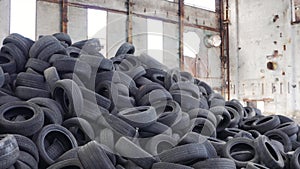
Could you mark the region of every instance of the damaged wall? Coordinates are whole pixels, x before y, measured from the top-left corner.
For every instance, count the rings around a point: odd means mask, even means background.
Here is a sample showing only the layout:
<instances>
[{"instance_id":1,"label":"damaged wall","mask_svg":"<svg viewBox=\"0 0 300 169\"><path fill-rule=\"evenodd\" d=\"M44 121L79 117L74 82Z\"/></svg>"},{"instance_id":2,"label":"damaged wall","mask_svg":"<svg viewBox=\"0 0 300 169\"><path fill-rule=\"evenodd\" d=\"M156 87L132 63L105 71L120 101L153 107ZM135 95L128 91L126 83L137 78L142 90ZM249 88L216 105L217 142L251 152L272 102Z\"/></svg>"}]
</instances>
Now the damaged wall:
<instances>
[{"instance_id":1,"label":"damaged wall","mask_svg":"<svg viewBox=\"0 0 300 169\"><path fill-rule=\"evenodd\" d=\"M300 62L299 56L300 42L300 24L291 24L292 12L291 1L283 0L266 0L262 1L234 0L229 0L230 20L229 30L230 38L230 74L231 78L230 85L230 91L232 98L235 98L246 101L253 102L261 108L267 113L285 114L291 116L298 116L300 99L300 67L298 66Z\"/></svg>"}]
</instances>

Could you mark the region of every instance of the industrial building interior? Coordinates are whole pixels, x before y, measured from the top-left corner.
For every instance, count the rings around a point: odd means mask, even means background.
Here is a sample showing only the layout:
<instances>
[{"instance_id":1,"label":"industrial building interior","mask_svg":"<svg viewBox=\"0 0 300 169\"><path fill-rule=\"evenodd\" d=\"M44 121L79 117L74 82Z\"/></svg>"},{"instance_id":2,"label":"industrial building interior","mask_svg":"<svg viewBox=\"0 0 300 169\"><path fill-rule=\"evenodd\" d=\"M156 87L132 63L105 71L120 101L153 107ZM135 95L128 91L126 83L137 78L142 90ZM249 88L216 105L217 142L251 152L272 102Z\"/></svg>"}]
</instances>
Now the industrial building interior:
<instances>
[{"instance_id":1,"label":"industrial building interior","mask_svg":"<svg viewBox=\"0 0 300 169\"><path fill-rule=\"evenodd\" d=\"M51 34L62 31L67 32L71 36L73 41L94 37L99 38L103 47L102 52L108 57L113 57L117 49L123 42L129 41L135 45L137 55L146 51L150 55L170 67L180 67L212 85L214 89L229 99L237 99L256 106L267 113L285 114L292 117L296 117L300 109L300 86L297 55L299 43L299 0L283 1L279 0L251 1L218 0L214 3L208 0L199 3L187 0L186 5L180 7L180 0L155 0L151 1L129 0L114 0L110 1L98 0L89 0L85 1L75 0L64 1L56 0L28 0L24 1L12 0L2 0L0 5L1 9L1 27L0 38L2 39L11 32L24 32L34 39L36 36ZM222 40L222 45L215 47L204 44L206 39L217 34ZM24 3L29 8L22 8L18 7L18 3ZM26 23L20 20L24 19L26 13Z\"/></svg>"},{"instance_id":2,"label":"industrial building interior","mask_svg":"<svg viewBox=\"0 0 300 169\"><path fill-rule=\"evenodd\" d=\"M102 55L108 59L114 57L120 46L126 42L134 45L135 49L134 55L138 56L145 53L166 66L170 69L176 68L190 73L196 78L209 84L216 93L220 93L226 101L233 100L238 100L245 106L251 106L260 110L265 115L283 115L300 123L300 58L300 0L0 0L0 36L1 46L4 39L12 33L18 33L35 41L42 35L51 35L58 32L68 33L74 42L86 39L96 38L100 40Z\"/></svg>"}]
</instances>

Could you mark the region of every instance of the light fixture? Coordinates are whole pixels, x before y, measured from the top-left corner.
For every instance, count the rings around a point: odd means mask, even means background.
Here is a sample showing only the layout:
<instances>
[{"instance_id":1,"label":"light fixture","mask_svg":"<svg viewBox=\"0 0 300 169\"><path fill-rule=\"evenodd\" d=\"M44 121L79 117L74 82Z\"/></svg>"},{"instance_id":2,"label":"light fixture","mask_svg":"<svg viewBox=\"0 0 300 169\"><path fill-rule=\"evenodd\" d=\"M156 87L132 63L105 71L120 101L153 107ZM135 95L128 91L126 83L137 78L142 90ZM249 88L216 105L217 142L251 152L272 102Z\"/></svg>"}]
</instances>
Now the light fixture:
<instances>
[{"instance_id":1,"label":"light fixture","mask_svg":"<svg viewBox=\"0 0 300 169\"><path fill-rule=\"evenodd\" d=\"M218 47L220 46L222 41L221 42L221 37L218 35L207 35L204 40L205 44L208 48L213 47Z\"/></svg>"}]
</instances>

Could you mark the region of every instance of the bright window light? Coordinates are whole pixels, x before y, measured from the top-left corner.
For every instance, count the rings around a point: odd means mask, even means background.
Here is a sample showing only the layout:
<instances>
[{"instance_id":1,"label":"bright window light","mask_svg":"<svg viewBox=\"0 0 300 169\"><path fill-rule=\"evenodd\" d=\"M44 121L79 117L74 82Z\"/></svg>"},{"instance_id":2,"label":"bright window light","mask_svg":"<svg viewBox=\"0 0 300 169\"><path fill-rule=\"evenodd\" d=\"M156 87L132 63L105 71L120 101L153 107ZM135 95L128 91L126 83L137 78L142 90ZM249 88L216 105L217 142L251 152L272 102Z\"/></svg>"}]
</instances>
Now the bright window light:
<instances>
[{"instance_id":1,"label":"bright window light","mask_svg":"<svg viewBox=\"0 0 300 169\"><path fill-rule=\"evenodd\" d=\"M101 51L101 52L105 57L106 55L107 47L106 43L106 39L107 31L106 32L107 24L107 12L102 10L90 9L88 9L88 38L98 38L100 41L100 43L103 47Z\"/></svg>"},{"instance_id":2,"label":"bright window light","mask_svg":"<svg viewBox=\"0 0 300 169\"><path fill-rule=\"evenodd\" d=\"M147 23L148 37L147 35L148 43L148 54L160 62L163 63L163 25L162 21L150 19L147 19Z\"/></svg>"},{"instance_id":3,"label":"bright window light","mask_svg":"<svg viewBox=\"0 0 300 169\"><path fill-rule=\"evenodd\" d=\"M183 37L184 41L183 39L184 51L183 49L184 53L184 56L187 56L192 58L196 58L196 57L199 52L200 46L200 42L201 44L199 36L194 32L186 32L188 33L184 33Z\"/></svg>"},{"instance_id":4,"label":"bright window light","mask_svg":"<svg viewBox=\"0 0 300 169\"><path fill-rule=\"evenodd\" d=\"M188 5L204 9L212 11L215 11L215 0L184 0L184 2L187 6Z\"/></svg>"},{"instance_id":5,"label":"bright window light","mask_svg":"<svg viewBox=\"0 0 300 169\"><path fill-rule=\"evenodd\" d=\"M18 33L33 40L35 40L36 28L36 0L11 0L11 5L10 24L10 33Z\"/></svg>"}]
</instances>

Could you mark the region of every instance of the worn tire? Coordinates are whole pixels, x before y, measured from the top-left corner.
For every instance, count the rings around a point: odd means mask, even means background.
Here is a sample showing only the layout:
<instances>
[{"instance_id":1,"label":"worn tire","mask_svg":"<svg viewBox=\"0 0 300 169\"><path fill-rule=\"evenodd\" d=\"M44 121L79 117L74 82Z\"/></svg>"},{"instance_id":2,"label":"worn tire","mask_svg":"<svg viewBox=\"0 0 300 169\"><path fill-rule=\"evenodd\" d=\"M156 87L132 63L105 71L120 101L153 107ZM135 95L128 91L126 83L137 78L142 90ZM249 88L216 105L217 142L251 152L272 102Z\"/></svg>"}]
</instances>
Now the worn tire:
<instances>
[{"instance_id":1,"label":"worn tire","mask_svg":"<svg viewBox=\"0 0 300 169\"><path fill-rule=\"evenodd\" d=\"M0 127L2 132L18 134L21 134L25 136L30 136L34 134L41 129L44 123L44 115L42 109L38 106L36 104L27 102L20 101L16 101L14 102L6 103L0 107ZM28 120L16 122L12 120L18 115L22 115L28 118L26 119Z\"/></svg>"}]
</instances>

